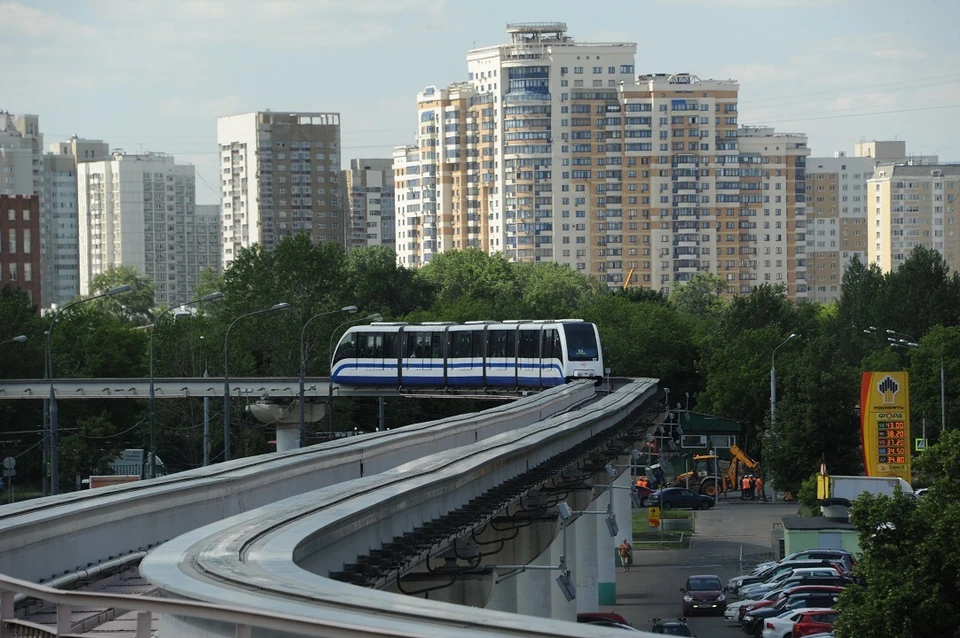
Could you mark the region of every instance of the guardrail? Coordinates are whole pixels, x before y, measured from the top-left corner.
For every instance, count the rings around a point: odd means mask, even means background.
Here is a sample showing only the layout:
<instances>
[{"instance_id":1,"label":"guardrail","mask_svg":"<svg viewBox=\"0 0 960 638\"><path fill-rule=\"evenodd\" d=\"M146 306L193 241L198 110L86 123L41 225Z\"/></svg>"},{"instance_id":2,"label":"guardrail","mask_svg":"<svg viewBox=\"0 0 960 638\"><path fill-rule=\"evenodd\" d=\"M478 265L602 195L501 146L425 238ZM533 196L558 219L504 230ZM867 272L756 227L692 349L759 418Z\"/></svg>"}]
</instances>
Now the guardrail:
<instances>
[{"instance_id":1,"label":"guardrail","mask_svg":"<svg viewBox=\"0 0 960 638\"><path fill-rule=\"evenodd\" d=\"M0 573L38 582L131 552L143 550L191 530L267 504L341 482L374 474L434 453L464 445L537 422L568 409L595 396L592 382L580 382L561 386L493 410L459 416L391 431L361 435L300 449L232 461L155 479L38 499L0 508Z\"/></svg>"}]
</instances>

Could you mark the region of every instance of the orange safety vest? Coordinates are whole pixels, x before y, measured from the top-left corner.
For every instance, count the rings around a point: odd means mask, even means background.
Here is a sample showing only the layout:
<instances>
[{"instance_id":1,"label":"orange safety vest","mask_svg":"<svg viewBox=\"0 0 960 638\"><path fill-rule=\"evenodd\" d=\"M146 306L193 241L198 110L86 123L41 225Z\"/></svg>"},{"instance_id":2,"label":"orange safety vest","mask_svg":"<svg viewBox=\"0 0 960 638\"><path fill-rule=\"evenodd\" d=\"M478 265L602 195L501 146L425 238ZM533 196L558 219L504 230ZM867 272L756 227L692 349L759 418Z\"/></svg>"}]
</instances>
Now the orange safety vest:
<instances>
[{"instance_id":1,"label":"orange safety vest","mask_svg":"<svg viewBox=\"0 0 960 638\"><path fill-rule=\"evenodd\" d=\"M763 483L762 479L758 478L756 480L756 486L755 486L758 491L762 491L763 489Z\"/></svg>"},{"instance_id":2,"label":"orange safety vest","mask_svg":"<svg viewBox=\"0 0 960 638\"><path fill-rule=\"evenodd\" d=\"M745 490L750 488L750 479L746 477L744 477L741 481L741 488Z\"/></svg>"}]
</instances>

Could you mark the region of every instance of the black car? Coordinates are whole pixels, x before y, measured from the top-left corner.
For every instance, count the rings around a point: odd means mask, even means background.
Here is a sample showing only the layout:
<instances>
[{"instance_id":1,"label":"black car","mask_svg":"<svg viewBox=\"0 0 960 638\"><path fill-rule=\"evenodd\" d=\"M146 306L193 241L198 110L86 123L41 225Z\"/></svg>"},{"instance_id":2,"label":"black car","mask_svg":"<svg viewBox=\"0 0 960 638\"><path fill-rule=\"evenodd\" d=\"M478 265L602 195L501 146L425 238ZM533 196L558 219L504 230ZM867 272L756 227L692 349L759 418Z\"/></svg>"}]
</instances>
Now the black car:
<instances>
[{"instance_id":1,"label":"black car","mask_svg":"<svg viewBox=\"0 0 960 638\"><path fill-rule=\"evenodd\" d=\"M643 505L647 507L661 507L665 510L676 508L707 509L714 506L714 499L705 495L701 495L684 488L677 488L675 487L662 489L647 496L643 501Z\"/></svg>"},{"instance_id":2,"label":"black car","mask_svg":"<svg viewBox=\"0 0 960 638\"><path fill-rule=\"evenodd\" d=\"M786 571L804 568L812 568L829 566L838 564L826 559L811 559L807 560L794 560L777 563L754 575L739 576L731 579L727 584L727 588L731 591L738 592L741 587L752 584L766 582L770 579Z\"/></svg>"},{"instance_id":3,"label":"black car","mask_svg":"<svg viewBox=\"0 0 960 638\"><path fill-rule=\"evenodd\" d=\"M690 637L694 637L686 623L686 619L666 619L652 618L649 633Z\"/></svg>"},{"instance_id":4,"label":"black car","mask_svg":"<svg viewBox=\"0 0 960 638\"><path fill-rule=\"evenodd\" d=\"M833 592L806 592L788 596L780 600L774 605L747 612L743 617L741 627L746 634L761 638L764 627L764 620L778 615L787 611L809 607L818 607L833 608L840 594Z\"/></svg>"}]
</instances>

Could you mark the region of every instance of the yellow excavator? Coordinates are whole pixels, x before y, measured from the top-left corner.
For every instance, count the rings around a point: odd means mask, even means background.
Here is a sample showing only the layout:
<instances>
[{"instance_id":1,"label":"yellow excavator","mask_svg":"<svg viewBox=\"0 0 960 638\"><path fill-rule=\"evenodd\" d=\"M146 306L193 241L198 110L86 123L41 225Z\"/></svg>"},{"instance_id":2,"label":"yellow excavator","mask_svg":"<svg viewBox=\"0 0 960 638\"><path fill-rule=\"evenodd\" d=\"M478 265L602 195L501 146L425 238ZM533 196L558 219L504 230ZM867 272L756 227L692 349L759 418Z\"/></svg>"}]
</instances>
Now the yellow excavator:
<instances>
[{"instance_id":1,"label":"yellow excavator","mask_svg":"<svg viewBox=\"0 0 960 638\"><path fill-rule=\"evenodd\" d=\"M632 277L635 271L635 268L631 268L629 271L622 288L625 292L629 288L631 281Z\"/></svg>"},{"instance_id":2,"label":"yellow excavator","mask_svg":"<svg viewBox=\"0 0 960 638\"><path fill-rule=\"evenodd\" d=\"M685 487L689 485L689 489L712 497L729 490L739 490L741 474L744 470L758 471L760 465L735 444L728 448L733 461L720 460L715 454L699 455L694 455L692 471L677 475L673 485Z\"/></svg>"}]
</instances>

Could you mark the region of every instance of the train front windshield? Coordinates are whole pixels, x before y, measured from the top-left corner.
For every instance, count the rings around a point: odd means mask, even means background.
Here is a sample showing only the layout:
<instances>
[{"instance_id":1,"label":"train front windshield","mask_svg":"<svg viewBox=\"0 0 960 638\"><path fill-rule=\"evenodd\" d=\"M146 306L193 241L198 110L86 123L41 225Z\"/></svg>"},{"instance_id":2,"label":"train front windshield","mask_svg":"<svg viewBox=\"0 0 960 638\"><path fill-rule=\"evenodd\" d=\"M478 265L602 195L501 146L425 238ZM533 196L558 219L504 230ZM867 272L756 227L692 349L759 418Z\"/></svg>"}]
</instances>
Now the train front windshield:
<instances>
[{"instance_id":1,"label":"train front windshield","mask_svg":"<svg viewBox=\"0 0 960 638\"><path fill-rule=\"evenodd\" d=\"M594 361L598 359L598 347L597 340L593 325L588 323L582 324L564 324L564 330L568 354L569 361Z\"/></svg>"}]
</instances>

